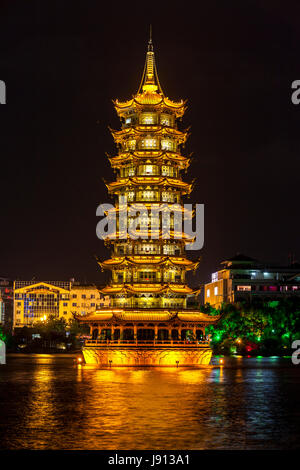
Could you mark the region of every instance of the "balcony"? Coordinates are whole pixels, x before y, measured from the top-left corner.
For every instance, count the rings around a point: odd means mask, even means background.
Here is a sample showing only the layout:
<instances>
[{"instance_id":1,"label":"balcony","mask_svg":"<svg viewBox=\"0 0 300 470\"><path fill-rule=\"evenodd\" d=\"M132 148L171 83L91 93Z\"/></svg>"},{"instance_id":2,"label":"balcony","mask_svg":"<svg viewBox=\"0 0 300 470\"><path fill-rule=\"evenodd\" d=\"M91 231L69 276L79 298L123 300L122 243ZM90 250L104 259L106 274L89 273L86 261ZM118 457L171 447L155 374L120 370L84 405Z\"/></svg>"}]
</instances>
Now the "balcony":
<instances>
[{"instance_id":1,"label":"balcony","mask_svg":"<svg viewBox=\"0 0 300 470\"><path fill-rule=\"evenodd\" d=\"M151 347L155 346L164 347L209 347L210 344L209 341L205 341L195 340L191 341L185 340L134 340L85 340L85 347L102 346L124 346L133 347L140 346Z\"/></svg>"}]
</instances>

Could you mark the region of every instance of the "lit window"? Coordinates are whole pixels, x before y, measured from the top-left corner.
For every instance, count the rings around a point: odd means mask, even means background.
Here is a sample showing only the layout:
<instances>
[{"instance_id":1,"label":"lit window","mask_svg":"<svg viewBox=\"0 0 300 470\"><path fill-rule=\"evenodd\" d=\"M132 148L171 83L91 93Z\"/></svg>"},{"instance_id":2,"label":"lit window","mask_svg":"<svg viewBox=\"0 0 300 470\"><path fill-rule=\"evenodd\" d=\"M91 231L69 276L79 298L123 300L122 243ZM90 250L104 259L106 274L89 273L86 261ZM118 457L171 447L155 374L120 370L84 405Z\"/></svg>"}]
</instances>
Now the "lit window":
<instances>
[{"instance_id":1,"label":"lit window","mask_svg":"<svg viewBox=\"0 0 300 470\"><path fill-rule=\"evenodd\" d=\"M141 141L141 146L144 148L148 148L152 149L153 148L157 148L157 140L155 139L148 138Z\"/></svg>"},{"instance_id":2,"label":"lit window","mask_svg":"<svg viewBox=\"0 0 300 470\"><path fill-rule=\"evenodd\" d=\"M251 291L251 286L244 285L241 285L237 286L237 291Z\"/></svg>"},{"instance_id":3,"label":"lit window","mask_svg":"<svg viewBox=\"0 0 300 470\"><path fill-rule=\"evenodd\" d=\"M141 115L140 122L141 124L148 125L155 124L156 119L156 115L154 114L148 113L144 113Z\"/></svg>"},{"instance_id":4,"label":"lit window","mask_svg":"<svg viewBox=\"0 0 300 470\"><path fill-rule=\"evenodd\" d=\"M146 174L152 174L153 172L153 166L151 165L146 165L145 170Z\"/></svg>"},{"instance_id":5,"label":"lit window","mask_svg":"<svg viewBox=\"0 0 300 470\"><path fill-rule=\"evenodd\" d=\"M129 117L127 118L126 118L125 122L126 124L130 124L131 122L131 118Z\"/></svg>"},{"instance_id":6,"label":"lit window","mask_svg":"<svg viewBox=\"0 0 300 470\"><path fill-rule=\"evenodd\" d=\"M127 193L127 197L128 201L133 201L134 199L134 193L135 195L134 191L131 191Z\"/></svg>"},{"instance_id":7,"label":"lit window","mask_svg":"<svg viewBox=\"0 0 300 470\"><path fill-rule=\"evenodd\" d=\"M214 294L215 296L218 295L218 287L216 287L218 286L214 287Z\"/></svg>"},{"instance_id":8,"label":"lit window","mask_svg":"<svg viewBox=\"0 0 300 470\"><path fill-rule=\"evenodd\" d=\"M172 150L173 146L173 144L172 140L169 139L165 139L161 141L161 149L164 150Z\"/></svg>"},{"instance_id":9,"label":"lit window","mask_svg":"<svg viewBox=\"0 0 300 470\"><path fill-rule=\"evenodd\" d=\"M210 296L210 289L207 289L207 295L206 295L208 299Z\"/></svg>"},{"instance_id":10,"label":"lit window","mask_svg":"<svg viewBox=\"0 0 300 470\"><path fill-rule=\"evenodd\" d=\"M128 140L125 144L126 148L129 150L135 150L136 142L135 140Z\"/></svg>"},{"instance_id":11,"label":"lit window","mask_svg":"<svg viewBox=\"0 0 300 470\"><path fill-rule=\"evenodd\" d=\"M162 114L160 118L160 123L163 125L170 126L171 121L171 117L170 116L166 114Z\"/></svg>"}]
</instances>

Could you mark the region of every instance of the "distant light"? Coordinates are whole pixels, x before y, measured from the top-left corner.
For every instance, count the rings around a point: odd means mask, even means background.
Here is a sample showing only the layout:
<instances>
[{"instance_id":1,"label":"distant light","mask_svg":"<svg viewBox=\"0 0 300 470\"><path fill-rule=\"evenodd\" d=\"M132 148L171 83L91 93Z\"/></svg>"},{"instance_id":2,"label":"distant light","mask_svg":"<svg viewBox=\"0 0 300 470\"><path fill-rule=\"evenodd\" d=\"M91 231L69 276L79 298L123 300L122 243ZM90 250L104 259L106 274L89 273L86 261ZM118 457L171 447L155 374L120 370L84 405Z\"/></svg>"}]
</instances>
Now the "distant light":
<instances>
[{"instance_id":1,"label":"distant light","mask_svg":"<svg viewBox=\"0 0 300 470\"><path fill-rule=\"evenodd\" d=\"M219 362L221 363L219 364L223 364L224 362L225 361L221 358Z\"/></svg>"},{"instance_id":2,"label":"distant light","mask_svg":"<svg viewBox=\"0 0 300 470\"><path fill-rule=\"evenodd\" d=\"M78 363L81 363L82 362L82 358L80 357L78 357L77 360Z\"/></svg>"}]
</instances>

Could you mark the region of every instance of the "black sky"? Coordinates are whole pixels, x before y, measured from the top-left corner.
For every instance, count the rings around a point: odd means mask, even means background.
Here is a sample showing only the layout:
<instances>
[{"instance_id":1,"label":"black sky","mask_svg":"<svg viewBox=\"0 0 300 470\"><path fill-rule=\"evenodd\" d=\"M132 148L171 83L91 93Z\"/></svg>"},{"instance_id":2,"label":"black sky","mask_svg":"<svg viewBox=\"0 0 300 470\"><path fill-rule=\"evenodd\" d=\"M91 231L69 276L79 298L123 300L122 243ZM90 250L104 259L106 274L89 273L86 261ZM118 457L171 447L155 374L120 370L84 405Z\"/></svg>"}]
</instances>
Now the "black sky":
<instances>
[{"instance_id":1,"label":"black sky","mask_svg":"<svg viewBox=\"0 0 300 470\"><path fill-rule=\"evenodd\" d=\"M0 35L0 78L7 84L7 105L0 107L1 167L1 230L0 275L12 278L77 279L101 282L104 278L92 256L106 257L108 253L95 235L97 204L109 201L102 178L114 178L104 152L115 154L115 148L107 126L118 128L119 123L110 99L128 99L137 89L143 68L150 22L153 26L153 39L160 80L165 93L172 99L188 98L189 107L184 120L184 127L191 125L192 134L185 149L186 154L193 151L195 159L186 179L197 177L197 185L190 201L205 203L205 244L201 254L204 260L192 283L207 281L221 260L241 252L264 261L287 264L289 252L294 252L299 261L299 193L300 107L291 103L291 82L300 78L299 52L300 36L300 6L295 2L258 1L154 2L45 1L1 2Z\"/></svg>"}]
</instances>

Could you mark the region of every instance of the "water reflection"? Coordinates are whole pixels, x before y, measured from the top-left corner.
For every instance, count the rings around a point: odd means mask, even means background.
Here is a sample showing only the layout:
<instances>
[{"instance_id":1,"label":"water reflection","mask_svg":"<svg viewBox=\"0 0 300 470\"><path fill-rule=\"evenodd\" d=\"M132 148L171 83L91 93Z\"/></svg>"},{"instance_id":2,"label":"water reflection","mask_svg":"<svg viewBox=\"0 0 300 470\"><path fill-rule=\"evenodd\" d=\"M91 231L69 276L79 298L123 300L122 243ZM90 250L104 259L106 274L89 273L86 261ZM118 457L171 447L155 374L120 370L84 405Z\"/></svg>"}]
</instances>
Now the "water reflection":
<instances>
[{"instance_id":1,"label":"water reflection","mask_svg":"<svg viewBox=\"0 0 300 470\"><path fill-rule=\"evenodd\" d=\"M1 410L0 433L2 448L45 449L220 449L287 448L295 446L300 433L297 429L297 396L300 386L299 369L291 366L289 361L266 359L226 359L223 365L196 369L168 368L146 369L125 368L100 369L94 366L77 366L71 357L47 356L10 357L7 366L0 371L0 396Z\"/></svg>"}]
</instances>

